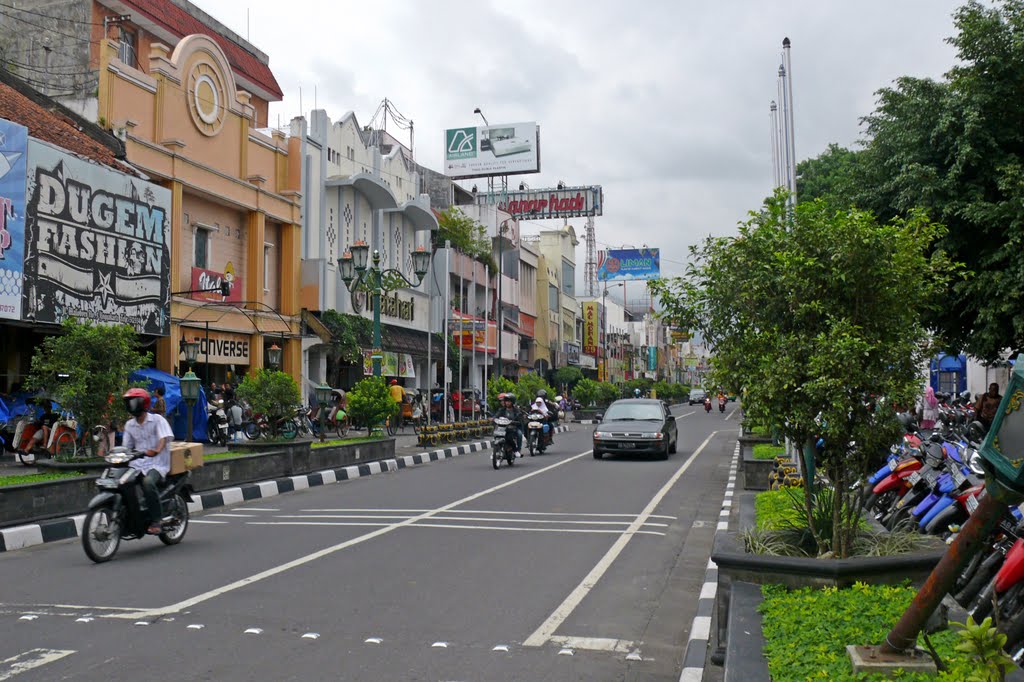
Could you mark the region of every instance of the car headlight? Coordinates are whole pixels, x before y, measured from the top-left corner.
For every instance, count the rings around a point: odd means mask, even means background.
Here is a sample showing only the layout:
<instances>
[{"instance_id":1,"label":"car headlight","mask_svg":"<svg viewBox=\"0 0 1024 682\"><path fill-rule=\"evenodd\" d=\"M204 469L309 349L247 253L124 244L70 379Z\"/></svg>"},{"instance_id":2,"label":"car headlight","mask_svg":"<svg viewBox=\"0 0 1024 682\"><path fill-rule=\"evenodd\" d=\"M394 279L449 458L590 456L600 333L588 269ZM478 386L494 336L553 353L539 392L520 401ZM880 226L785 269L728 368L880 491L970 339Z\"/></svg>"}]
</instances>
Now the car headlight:
<instances>
[{"instance_id":1,"label":"car headlight","mask_svg":"<svg viewBox=\"0 0 1024 682\"><path fill-rule=\"evenodd\" d=\"M595 439L604 439L611 438L611 433L607 432L595 431L594 436Z\"/></svg>"},{"instance_id":2,"label":"car headlight","mask_svg":"<svg viewBox=\"0 0 1024 682\"><path fill-rule=\"evenodd\" d=\"M644 437L648 439L661 440L665 436L660 432L656 433L650 433L644 434Z\"/></svg>"}]
</instances>

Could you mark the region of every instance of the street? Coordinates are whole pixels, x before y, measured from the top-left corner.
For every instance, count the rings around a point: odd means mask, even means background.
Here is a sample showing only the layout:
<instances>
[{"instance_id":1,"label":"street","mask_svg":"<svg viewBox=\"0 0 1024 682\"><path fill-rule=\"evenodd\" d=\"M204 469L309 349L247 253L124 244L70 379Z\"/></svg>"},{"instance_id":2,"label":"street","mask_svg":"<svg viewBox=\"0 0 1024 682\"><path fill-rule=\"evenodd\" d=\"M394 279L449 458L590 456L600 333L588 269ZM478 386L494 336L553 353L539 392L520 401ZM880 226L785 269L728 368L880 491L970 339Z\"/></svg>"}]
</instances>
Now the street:
<instances>
[{"instance_id":1,"label":"street","mask_svg":"<svg viewBox=\"0 0 1024 682\"><path fill-rule=\"evenodd\" d=\"M665 462L612 456L596 462L590 454L592 426L578 425L558 436L551 454L518 460L513 468L492 469L486 452L197 513L182 545L165 548L155 537L124 543L113 562L94 566L73 539L0 554L0 679L289 680L677 680L721 507L739 423L738 406L730 402L725 415L677 405L680 449Z\"/></svg>"}]
</instances>

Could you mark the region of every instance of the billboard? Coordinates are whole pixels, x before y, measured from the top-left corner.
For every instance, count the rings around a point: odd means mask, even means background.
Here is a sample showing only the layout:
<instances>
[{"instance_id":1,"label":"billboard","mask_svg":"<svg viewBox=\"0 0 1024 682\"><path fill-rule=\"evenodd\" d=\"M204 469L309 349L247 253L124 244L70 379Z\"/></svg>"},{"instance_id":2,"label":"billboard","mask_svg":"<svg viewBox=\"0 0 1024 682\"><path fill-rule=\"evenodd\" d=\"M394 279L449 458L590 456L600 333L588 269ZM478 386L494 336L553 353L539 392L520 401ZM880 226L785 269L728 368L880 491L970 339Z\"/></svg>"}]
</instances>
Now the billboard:
<instances>
[{"instance_id":1,"label":"billboard","mask_svg":"<svg viewBox=\"0 0 1024 682\"><path fill-rule=\"evenodd\" d=\"M28 321L58 324L70 316L99 322L128 324L141 334L165 336L169 334L169 247L171 190L79 158L34 139L28 145L28 198L22 318Z\"/></svg>"},{"instance_id":2,"label":"billboard","mask_svg":"<svg viewBox=\"0 0 1024 682\"><path fill-rule=\"evenodd\" d=\"M601 326L600 322L601 318L598 302L587 301L583 303L583 353L596 356L598 351L599 341L599 337Z\"/></svg>"},{"instance_id":3,"label":"billboard","mask_svg":"<svg viewBox=\"0 0 1024 682\"><path fill-rule=\"evenodd\" d=\"M535 122L525 122L479 127L466 127L445 130L445 174L453 179L532 173L540 172L539 127Z\"/></svg>"},{"instance_id":4,"label":"billboard","mask_svg":"<svg viewBox=\"0 0 1024 682\"><path fill-rule=\"evenodd\" d=\"M655 346L649 346L648 348L647 369L652 371L657 369L658 359L658 348Z\"/></svg>"},{"instance_id":5,"label":"billboard","mask_svg":"<svg viewBox=\"0 0 1024 682\"><path fill-rule=\"evenodd\" d=\"M229 262L224 273L198 268L193 266L191 270L191 292L190 297L195 300L214 302L242 303L242 279L233 273L233 268ZM229 286L229 295L225 298L220 292L220 288L225 281Z\"/></svg>"},{"instance_id":6,"label":"billboard","mask_svg":"<svg viewBox=\"0 0 1024 682\"><path fill-rule=\"evenodd\" d=\"M513 191L478 194L477 204L490 205L497 205L498 209L506 212L516 219L532 219L594 217L603 215L603 190L601 186L578 187Z\"/></svg>"},{"instance_id":7,"label":"billboard","mask_svg":"<svg viewBox=\"0 0 1024 682\"><path fill-rule=\"evenodd\" d=\"M25 232L27 159L27 128L0 118L0 318L21 319Z\"/></svg>"},{"instance_id":8,"label":"billboard","mask_svg":"<svg viewBox=\"0 0 1024 682\"><path fill-rule=\"evenodd\" d=\"M598 265L598 279L607 281L614 280L645 280L658 279L660 275L660 248L645 248L643 249L632 249L610 250L599 252Z\"/></svg>"}]
</instances>

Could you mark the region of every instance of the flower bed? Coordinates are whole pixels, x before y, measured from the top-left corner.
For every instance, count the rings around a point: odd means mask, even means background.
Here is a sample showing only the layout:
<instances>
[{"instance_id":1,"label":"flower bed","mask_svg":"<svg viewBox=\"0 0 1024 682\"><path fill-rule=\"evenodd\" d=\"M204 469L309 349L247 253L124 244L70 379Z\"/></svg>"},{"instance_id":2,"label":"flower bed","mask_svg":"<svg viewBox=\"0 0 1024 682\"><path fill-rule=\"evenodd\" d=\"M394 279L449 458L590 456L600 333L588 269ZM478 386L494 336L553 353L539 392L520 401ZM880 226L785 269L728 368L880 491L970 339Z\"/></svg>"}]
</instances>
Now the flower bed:
<instances>
[{"instance_id":1,"label":"flower bed","mask_svg":"<svg viewBox=\"0 0 1024 682\"><path fill-rule=\"evenodd\" d=\"M886 635L912 600L917 589L909 586L873 585L857 583L848 588L806 588L790 591L778 585L766 585L762 587L764 599L759 609L763 619L764 650L773 682L801 681L819 679L860 681L890 679L881 675L854 676L845 645L877 644L883 642ZM940 679L967 680L974 668L965 655L954 650L959 638L955 631L947 630L931 636L931 641L949 671L939 675ZM902 680L932 680L933 676L908 674L898 678Z\"/></svg>"}]
</instances>

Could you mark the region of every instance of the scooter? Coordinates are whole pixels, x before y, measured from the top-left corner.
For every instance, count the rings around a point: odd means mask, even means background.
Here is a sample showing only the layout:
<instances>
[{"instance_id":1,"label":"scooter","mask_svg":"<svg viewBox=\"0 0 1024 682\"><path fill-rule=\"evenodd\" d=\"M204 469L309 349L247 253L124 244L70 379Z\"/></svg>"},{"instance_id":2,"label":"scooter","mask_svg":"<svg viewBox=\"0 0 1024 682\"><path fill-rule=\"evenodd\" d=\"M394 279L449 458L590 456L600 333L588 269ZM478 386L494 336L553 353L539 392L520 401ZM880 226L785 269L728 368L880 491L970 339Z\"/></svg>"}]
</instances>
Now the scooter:
<instances>
[{"instance_id":1,"label":"scooter","mask_svg":"<svg viewBox=\"0 0 1024 682\"><path fill-rule=\"evenodd\" d=\"M704 405L706 413L710 413L712 408L712 406L710 398L706 398L704 402Z\"/></svg>"},{"instance_id":2,"label":"scooter","mask_svg":"<svg viewBox=\"0 0 1024 682\"><path fill-rule=\"evenodd\" d=\"M223 401L213 401L207 404L208 420L207 431L208 439L211 444L217 445L226 446L230 440L229 425L227 414L223 406Z\"/></svg>"},{"instance_id":3,"label":"scooter","mask_svg":"<svg viewBox=\"0 0 1024 682\"><path fill-rule=\"evenodd\" d=\"M725 412L726 404L727 401L725 397L720 397L719 400L719 407L720 413L724 413Z\"/></svg>"},{"instance_id":4,"label":"scooter","mask_svg":"<svg viewBox=\"0 0 1024 682\"><path fill-rule=\"evenodd\" d=\"M122 540L137 539L146 536L147 516L141 482L145 474L128 466L129 462L145 455L140 452L132 452L120 447L114 449L104 458L109 465L95 482L100 491L90 502L82 527L81 542L86 555L97 564L113 559ZM189 483L190 471L180 474L166 476L159 490L163 531L157 536L166 545L179 544L186 533L189 521L188 503L192 501L192 487Z\"/></svg>"},{"instance_id":5,"label":"scooter","mask_svg":"<svg viewBox=\"0 0 1024 682\"><path fill-rule=\"evenodd\" d=\"M515 429L511 427L512 421L506 417L497 417L493 419L494 425L492 448L492 465L495 470L499 468L503 459L509 467L514 465L516 448L515 435Z\"/></svg>"},{"instance_id":6,"label":"scooter","mask_svg":"<svg viewBox=\"0 0 1024 682\"><path fill-rule=\"evenodd\" d=\"M528 414L527 424L528 429L526 434L527 446L532 457L538 452L542 454L551 443L550 433L551 427L541 412L532 412Z\"/></svg>"}]
</instances>

